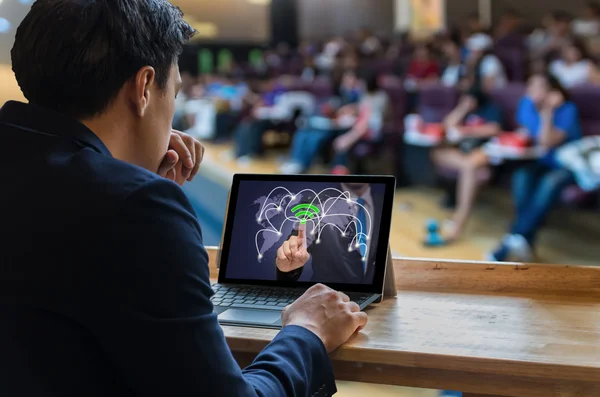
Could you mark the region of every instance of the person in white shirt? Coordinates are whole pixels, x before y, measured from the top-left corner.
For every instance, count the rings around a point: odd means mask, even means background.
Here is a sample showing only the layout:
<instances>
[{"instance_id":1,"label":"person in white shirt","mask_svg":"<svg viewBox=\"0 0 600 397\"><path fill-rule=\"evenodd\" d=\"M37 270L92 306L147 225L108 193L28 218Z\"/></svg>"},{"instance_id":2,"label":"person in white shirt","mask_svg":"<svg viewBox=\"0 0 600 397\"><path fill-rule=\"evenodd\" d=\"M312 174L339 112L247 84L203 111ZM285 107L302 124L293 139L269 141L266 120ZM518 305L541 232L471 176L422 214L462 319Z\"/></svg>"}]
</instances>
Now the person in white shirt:
<instances>
[{"instance_id":1,"label":"person in white shirt","mask_svg":"<svg viewBox=\"0 0 600 397\"><path fill-rule=\"evenodd\" d=\"M556 77L565 88L570 88L587 84L596 84L600 82L598 70L595 64L588 57L585 45L581 41L575 40L570 40L562 50L561 54L561 58L550 63L549 67L550 73Z\"/></svg>"},{"instance_id":2,"label":"person in white shirt","mask_svg":"<svg viewBox=\"0 0 600 397\"><path fill-rule=\"evenodd\" d=\"M543 28L535 31L528 37L528 42L531 58L535 60L544 60L551 59L555 56L556 52L560 50L572 36L571 27L572 16L568 13L563 11L555 11L544 17Z\"/></svg>"},{"instance_id":3,"label":"person in white shirt","mask_svg":"<svg viewBox=\"0 0 600 397\"><path fill-rule=\"evenodd\" d=\"M469 38L466 43L466 47L469 52L467 63L469 65L472 84L481 85L485 91L505 86L507 82L506 74L503 66L499 59L492 53L493 41L489 35L482 33L476 33Z\"/></svg>"},{"instance_id":4,"label":"person in white shirt","mask_svg":"<svg viewBox=\"0 0 600 397\"><path fill-rule=\"evenodd\" d=\"M441 78L441 82L444 86L453 87L458 85L465 74L465 66L462 61L460 44L453 40L448 40L443 43L442 49L447 61L447 64L443 71Z\"/></svg>"},{"instance_id":5,"label":"person in white shirt","mask_svg":"<svg viewBox=\"0 0 600 397\"><path fill-rule=\"evenodd\" d=\"M600 5L595 2L588 2L586 8L586 14L584 18L578 19L572 22L572 29L574 34L584 37L588 38L593 37L600 35Z\"/></svg>"}]
</instances>

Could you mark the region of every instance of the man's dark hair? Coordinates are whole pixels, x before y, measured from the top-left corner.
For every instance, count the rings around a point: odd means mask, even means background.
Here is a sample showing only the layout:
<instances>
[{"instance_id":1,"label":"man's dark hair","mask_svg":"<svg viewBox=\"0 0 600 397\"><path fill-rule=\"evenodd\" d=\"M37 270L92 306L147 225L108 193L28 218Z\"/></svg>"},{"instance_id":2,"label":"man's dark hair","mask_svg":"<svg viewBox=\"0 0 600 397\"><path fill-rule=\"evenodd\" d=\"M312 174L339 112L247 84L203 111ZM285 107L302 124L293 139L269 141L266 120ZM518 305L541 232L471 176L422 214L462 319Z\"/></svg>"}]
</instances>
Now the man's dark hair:
<instances>
[{"instance_id":1,"label":"man's dark hair","mask_svg":"<svg viewBox=\"0 0 600 397\"><path fill-rule=\"evenodd\" d=\"M163 0L37 0L17 30L15 43L11 51L13 71L24 95L30 102L79 119L94 116L104 111L126 82L134 76L141 67L149 65L155 69L158 87L164 89L168 80L171 67L176 63L185 43L194 35L195 31L183 19L183 14L180 9Z\"/></svg>"}]
</instances>

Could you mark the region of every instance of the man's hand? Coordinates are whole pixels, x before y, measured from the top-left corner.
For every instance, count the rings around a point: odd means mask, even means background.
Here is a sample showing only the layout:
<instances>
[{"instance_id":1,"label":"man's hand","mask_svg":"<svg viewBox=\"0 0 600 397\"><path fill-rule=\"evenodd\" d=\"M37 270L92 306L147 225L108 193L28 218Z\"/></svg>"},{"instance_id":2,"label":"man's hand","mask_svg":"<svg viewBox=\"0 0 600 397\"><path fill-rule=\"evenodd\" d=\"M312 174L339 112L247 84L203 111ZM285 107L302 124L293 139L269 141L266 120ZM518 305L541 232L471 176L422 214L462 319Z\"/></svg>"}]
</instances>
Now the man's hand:
<instances>
[{"instance_id":1,"label":"man's hand","mask_svg":"<svg viewBox=\"0 0 600 397\"><path fill-rule=\"evenodd\" d=\"M333 290L321 284L316 284L292 304L285 308L282 315L282 325L296 325L308 329L320 338L328 352L332 352L344 343L356 332L361 330L366 324L368 319L366 313L360 311L358 304L350 301L349 297L342 293Z\"/></svg>"},{"instance_id":2,"label":"man's hand","mask_svg":"<svg viewBox=\"0 0 600 397\"><path fill-rule=\"evenodd\" d=\"M176 130L172 130L169 144L169 148L162 161L159 167L158 174L177 183L181 186L186 180L191 181L197 173L204 154L205 149L200 142L188 135Z\"/></svg>"},{"instance_id":3,"label":"man's hand","mask_svg":"<svg viewBox=\"0 0 600 397\"><path fill-rule=\"evenodd\" d=\"M276 265L281 272L287 273L302 267L307 263L310 258L310 256L303 244L303 239L296 236L291 236L288 241L284 242L277 252Z\"/></svg>"}]
</instances>

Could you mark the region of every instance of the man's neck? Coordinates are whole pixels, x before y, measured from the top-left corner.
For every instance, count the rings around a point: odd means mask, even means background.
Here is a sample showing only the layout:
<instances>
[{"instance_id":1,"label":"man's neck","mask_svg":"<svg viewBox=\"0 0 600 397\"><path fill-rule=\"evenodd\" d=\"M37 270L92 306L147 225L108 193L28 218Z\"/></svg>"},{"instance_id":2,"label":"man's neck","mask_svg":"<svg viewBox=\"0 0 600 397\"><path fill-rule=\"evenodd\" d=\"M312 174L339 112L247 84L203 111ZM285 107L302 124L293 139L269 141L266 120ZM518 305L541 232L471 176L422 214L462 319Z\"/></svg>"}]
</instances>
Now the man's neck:
<instances>
[{"instance_id":1,"label":"man's neck","mask_svg":"<svg viewBox=\"0 0 600 397\"><path fill-rule=\"evenodd\" d=\"M136 165L141 165L135 153L131 148L134 147L133 142L131 142L132 136L128 132L127 124L122 121L118 121L118 117L101 116L79 121L93 132L106 146L114 158Z\"/></svg>"}]
</instances>

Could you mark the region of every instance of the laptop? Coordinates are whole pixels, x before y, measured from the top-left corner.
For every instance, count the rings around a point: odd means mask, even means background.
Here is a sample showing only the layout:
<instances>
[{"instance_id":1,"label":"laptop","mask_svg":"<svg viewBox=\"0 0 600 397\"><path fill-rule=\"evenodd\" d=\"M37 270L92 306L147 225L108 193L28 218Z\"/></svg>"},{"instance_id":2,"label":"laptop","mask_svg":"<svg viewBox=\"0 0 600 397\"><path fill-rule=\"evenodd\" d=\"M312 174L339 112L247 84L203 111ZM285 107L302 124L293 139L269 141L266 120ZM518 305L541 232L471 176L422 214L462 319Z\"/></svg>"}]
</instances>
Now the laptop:
<instances>
[{"instance_id":1,"label":"laptop","mask_svg":"<svg viewBox=\"0 0 600 397\"><path fill-rule=\"evenodd\" d=\"M363 309L382 300L396 179L391 176L277 175L236 174L234 178L229 198L226 221L218 263L219 271L218 283L213 286L215 293L211 299L220 324L270 328L281 328L281 312L314 284L321 283L345 293ZM294 246L300 259L290 254Z\"/></svg>"}]
</instances>

